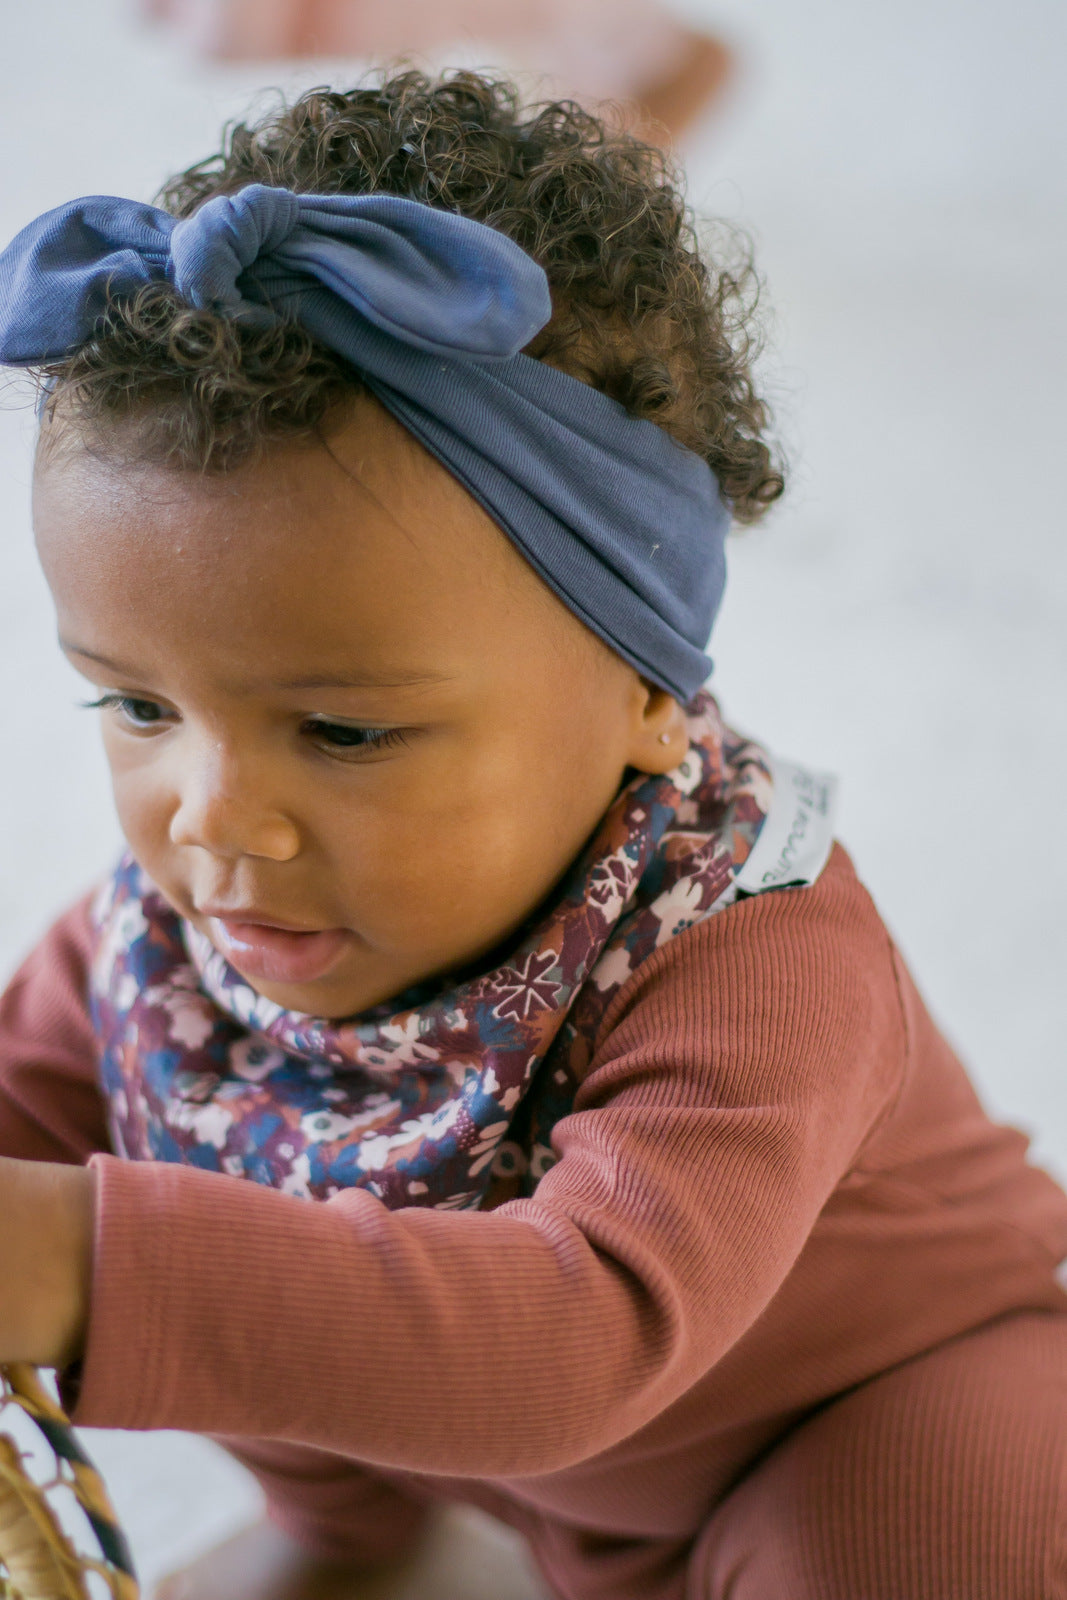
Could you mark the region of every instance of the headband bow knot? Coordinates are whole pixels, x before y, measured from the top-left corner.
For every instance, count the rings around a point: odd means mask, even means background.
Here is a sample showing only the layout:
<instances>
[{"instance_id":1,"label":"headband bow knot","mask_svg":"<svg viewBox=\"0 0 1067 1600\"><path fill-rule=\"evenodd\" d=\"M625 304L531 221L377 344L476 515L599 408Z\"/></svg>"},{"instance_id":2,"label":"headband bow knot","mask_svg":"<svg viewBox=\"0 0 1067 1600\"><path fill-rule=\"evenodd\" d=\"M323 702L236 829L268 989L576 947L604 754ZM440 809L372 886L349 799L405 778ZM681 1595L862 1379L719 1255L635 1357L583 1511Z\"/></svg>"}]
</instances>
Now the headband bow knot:
<instances>
[{"instance_id":1,"label":"headband bow knot","mask_svg":"<svg viewBox=\"0 0 1067 1600\"><path fill-rule=\"evenodd\" d=\"M551 317L551 300L544 271L511 239L472 220L393 195L299 195L284 189L251 184L233 196L217 196L174 226L169 241L173 286L194 305L240 314L269 306L275 313L291 309L299 316L300 300L316 285L404 344L445 357L504 359L515 355Z\"/></svg>"},{"instance_id":2,"label":"headband bow knot","mask_svg":"<svg viewBox=\"0 0 1067 1600\"><path fill-rule=\"evenodd\" d=\"M239 279L259 258L275 255L289 242L299 224L300 204L295 193L255 184L233 196L217 195L189 217L178 221L169 236L170 278L178 292L195 307L238 312L248 307L248 299L238 286Z\"/></svg>"},{"instance_id":3,"label":"headband bow knot","mask_svg":"<svg viewBox=\"0 0 1067 1600\"><path fill-rule=\"evenodd\" d=\"M520 352L552 315L545 271L513 240L481 222L394 195L308 195L252 184L232 195L215 196L185 220L134 201L98 196L71 201L31 222L0 255L0 363L31 366L62 360L93 335L110 301L130 296L147 283L168 280L187 303L233 317L290 318L352 365L382 404L468 489L566 605L638 671L688 703L711 669L703 650L725 585L724 537L730 516L707 464L651 422L631 417L620 404L578 380Z\"/></svg>"}]
</instances>

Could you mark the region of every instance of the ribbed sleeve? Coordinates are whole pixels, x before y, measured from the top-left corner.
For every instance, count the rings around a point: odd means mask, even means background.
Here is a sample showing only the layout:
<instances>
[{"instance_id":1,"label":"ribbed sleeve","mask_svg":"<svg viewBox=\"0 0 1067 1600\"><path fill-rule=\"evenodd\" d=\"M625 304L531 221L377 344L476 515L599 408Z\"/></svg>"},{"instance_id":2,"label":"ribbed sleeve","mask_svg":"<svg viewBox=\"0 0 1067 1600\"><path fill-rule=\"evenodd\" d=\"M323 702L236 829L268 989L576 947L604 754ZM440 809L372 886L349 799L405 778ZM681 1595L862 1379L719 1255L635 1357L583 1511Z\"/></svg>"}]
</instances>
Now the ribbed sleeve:
<instances>
[{"instance_id":1,"label":"ribbed sleeve","mask_svg":"<svg viewBox=\"0 0 1067 1600\"><path fill-rule=\"evenodd\" d=\"M490 1478L552 1472L583 1461L633 1433L687 1391L758 1318L794 1264L827 1198L899 1091L906 1056L889 939L840 850L815 888L755 897L675 938L644 964L614 1000L573 1112L555 1127L556 1162L531 1197L483 1214L386 1208L363 1190L315 1204L216 1173L95 1156L100 1195L91 1318L76 1422L104 1426L181 1428L314 1444L388 1467Z\"/></svg>"},{"instance_id":2,"label":"ribbed sleeve","mask_svg":"<svg viewBox=\"0 0 1067 1600\"><path fill-rule=\"evenodd\" d=\"M0 998L0 1156L81 1164L94 1152L109 1149L103 1102L97 1086L97 1051L87 1005L87 974L92 940L87 898L63 916L23 963Z\"/></svg>"}]
</instances>

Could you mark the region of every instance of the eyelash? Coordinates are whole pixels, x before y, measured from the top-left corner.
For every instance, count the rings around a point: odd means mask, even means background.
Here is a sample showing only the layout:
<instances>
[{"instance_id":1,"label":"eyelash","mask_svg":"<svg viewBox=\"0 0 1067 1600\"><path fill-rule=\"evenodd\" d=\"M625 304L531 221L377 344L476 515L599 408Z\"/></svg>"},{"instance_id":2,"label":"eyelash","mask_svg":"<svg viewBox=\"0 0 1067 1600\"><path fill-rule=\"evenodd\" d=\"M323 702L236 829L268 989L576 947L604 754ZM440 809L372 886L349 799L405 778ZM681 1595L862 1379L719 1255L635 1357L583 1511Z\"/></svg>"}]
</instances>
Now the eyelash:
<instances>
[{"instance_id":1,"label":"eyelash","mask_svg":"<svg viewBox=\"0 0 1067 1600\"><path fill-rule=\"evenodd\" d=\"M320 733L327 729L344 734L359 736L359 742L346 743L344 739L334 742L324 738L323 742L332 749L349 751L380 750L405 745L407 740L403 729L367 728L315 719L310 719L304 726ZM140 697L109 693L95 700L77 702L82 708L92 710L115 710L124 711L135 728L143 729L158 725L162 718L150 718L140 721L130 712L132 707L152 707L159 711L157 703Z\"/></svg>"}]
</instances>

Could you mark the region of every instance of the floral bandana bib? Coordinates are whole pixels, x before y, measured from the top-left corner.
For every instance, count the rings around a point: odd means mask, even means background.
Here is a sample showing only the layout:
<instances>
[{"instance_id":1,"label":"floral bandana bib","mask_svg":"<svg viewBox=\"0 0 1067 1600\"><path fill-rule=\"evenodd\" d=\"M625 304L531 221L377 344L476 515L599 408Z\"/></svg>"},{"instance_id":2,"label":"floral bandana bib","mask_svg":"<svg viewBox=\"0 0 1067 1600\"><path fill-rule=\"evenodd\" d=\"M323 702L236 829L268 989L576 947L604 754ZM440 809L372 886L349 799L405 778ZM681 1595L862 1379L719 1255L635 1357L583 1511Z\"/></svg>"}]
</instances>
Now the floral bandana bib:
<instances>
[{"instance_id":1,"label":"floral bandana bib","mask_svg":"<svg viewBox=\"0 0 1067 1600\"><path fill-rule=\"evenodd\" d=\"M199 932L181 920L131 857L125 857L98 897L91 998L114 1149L127 1159L181 1162L259 1182L302 1197L324 1199L347 1187L365 1187L390 1207L485 1208L531 1193L554 1159L551 1129L568 1112L590 1060L599 1021L619 988L659 946L748 893L812 882L828 855L834 780L771 759L761 748L724 728L715 701L703 692L689 709L689 753L667 776L640 776L624 787L547 910L541 910L502 964L455 985L439 980L343 1022L287 1011L256 993Z\"/></svg>"}]
</instances>

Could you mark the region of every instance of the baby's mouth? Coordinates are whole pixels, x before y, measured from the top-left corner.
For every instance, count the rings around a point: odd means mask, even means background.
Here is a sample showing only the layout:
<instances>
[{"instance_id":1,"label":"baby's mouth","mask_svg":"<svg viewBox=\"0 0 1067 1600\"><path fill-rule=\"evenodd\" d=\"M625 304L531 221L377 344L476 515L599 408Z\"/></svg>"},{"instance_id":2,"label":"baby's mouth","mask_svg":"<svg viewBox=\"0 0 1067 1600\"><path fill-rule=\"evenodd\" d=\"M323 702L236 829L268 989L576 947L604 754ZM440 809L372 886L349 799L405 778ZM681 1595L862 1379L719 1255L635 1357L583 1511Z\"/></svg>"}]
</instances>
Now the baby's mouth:
<instances>
[{"instance_id":1,"label":"baby's mouth","mask_svg":"<svg viewBox=\"0 0 1067 1600\"><path fill-rule=\"evenodd\" d=\"M306 931L291 930L263 923L211 916L208 920L211 938L217 949L235 968L248 978L277 983L306 983L325 977L340 959L352 937L348 930L341 928Z\"/></svg>"}]
</instances>

